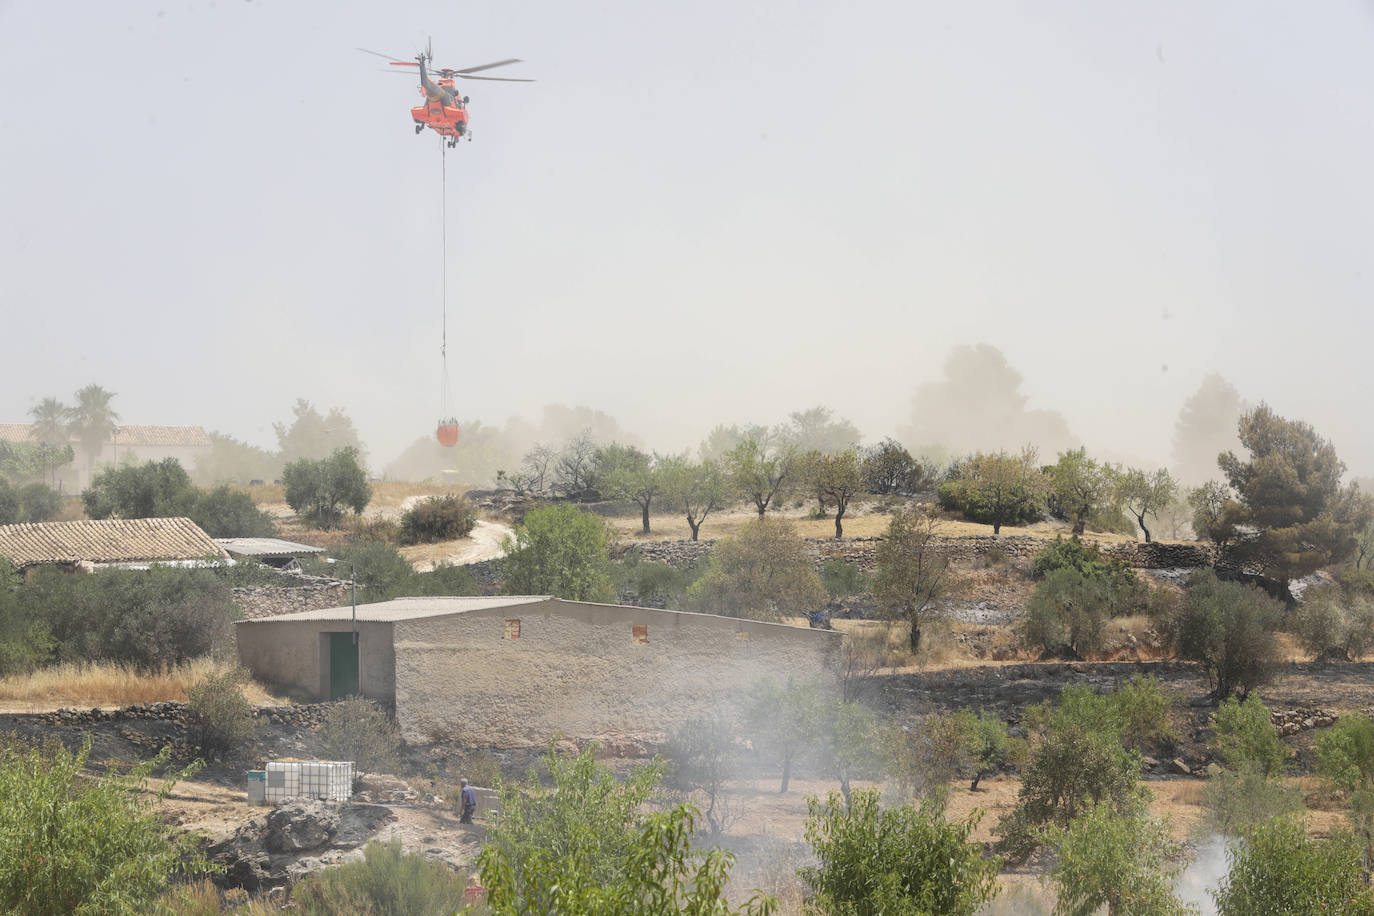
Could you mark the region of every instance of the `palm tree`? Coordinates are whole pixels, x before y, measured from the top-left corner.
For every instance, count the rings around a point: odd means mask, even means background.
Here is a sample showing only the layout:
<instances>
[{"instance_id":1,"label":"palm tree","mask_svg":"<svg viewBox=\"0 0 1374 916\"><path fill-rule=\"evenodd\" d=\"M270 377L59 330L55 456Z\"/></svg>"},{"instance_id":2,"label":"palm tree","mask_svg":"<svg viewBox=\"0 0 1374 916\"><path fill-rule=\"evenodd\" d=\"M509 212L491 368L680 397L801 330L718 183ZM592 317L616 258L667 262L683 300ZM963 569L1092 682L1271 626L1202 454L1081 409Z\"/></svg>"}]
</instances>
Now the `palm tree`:
<instances>
[{"instance_id":1,"label":"palm tree","mask_svg":"<svg viewBox=\"0 0 1374 916\"><path fill-rule=\"evenodd\" d=\"M115 395L92 383L76 392L76 405L71 412L70 431L76 435L87 458L88 478L94 476L94 465L106 441L111 439L117 428L118 415L112 408L110 402Z\"/></svg>"},{"instance_id":2,"label":"palm tree","mask_svg":"<svg viewBox=\"0 0 1374 916\"><path fill-rule=\"evenodd\" d=\"M69 425L73 411L56 398L48 396L28 411L34 421L30 428L31 437L38 442L43 459L46 473L50 473L51 483L55 489L55 467L53 460L61 449L67 446L71 435Z\"/></svg>"}]
</instances>

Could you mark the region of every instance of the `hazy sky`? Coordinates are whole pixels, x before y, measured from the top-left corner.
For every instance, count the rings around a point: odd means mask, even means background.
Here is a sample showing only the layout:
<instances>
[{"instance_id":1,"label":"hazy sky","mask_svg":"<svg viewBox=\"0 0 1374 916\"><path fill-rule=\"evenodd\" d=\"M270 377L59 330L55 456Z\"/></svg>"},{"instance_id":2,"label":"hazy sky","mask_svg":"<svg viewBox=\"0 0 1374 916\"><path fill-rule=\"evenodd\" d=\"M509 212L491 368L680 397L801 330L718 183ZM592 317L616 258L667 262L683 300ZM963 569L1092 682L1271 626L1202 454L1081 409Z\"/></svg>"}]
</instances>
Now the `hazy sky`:
<instances>
[{"instance_id":1,"label":"hazy sky","mask_svg":"<svg viewBox=\"0 0 1374 916\"><path fill-rule=\"evenodd\" d=\"M35 400L97 382L115 391L125 422L199 424L265 445L297 396L349 411L380 464L433 427L440 409L440 143L410 128L416 85L353 47L408 57L432 34L436 63L460 68L514 55L527 62L501 72L539 83L466 83L476 140L448 153L450 360L457 414L494 422L552 401L600 407L658 449L694 444L714 421L780 421L788 411L824 402L877 440L907 423L914 386L935 376L952 345L990 342L1023 374L1032 407L1057 408L1092 449L1166 460L1176 411L1209 370L1223 373L1246 397L1316 424L1357 472L1374 471L1374 424L1366 423L1374 272L1374 5L1356 2L949 3L633 2L314 3L246 0L81 3L0 0L0 336L0 421L23 421Z\"/></svg>"}]
</instances>

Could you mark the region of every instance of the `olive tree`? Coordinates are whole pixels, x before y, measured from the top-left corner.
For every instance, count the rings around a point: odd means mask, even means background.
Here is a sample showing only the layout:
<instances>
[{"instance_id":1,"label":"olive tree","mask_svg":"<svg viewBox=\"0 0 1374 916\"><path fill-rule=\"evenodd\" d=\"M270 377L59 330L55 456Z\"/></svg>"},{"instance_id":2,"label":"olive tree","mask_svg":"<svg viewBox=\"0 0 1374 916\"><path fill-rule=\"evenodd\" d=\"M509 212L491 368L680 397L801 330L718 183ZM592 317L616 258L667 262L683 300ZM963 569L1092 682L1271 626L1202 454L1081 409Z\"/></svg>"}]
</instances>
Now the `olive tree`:
<instances>
[{"instance_id":1,"label":"olive tree","mask_svg":"<svg viewBox=\"0 0 1374 916\"><path fill-rule=\"evenodd\" d=\"M913 653L920 648L923 627L942 613L938 601L944 594L949 566L949 557L936 543L936 523L933 515L915 509L903 508L894 513L885 536L876 549L876 569L872 589L875 598L890 616L909 622L910 628L909 644Z\"/></svg>"},{"instance_id":2,"label":"olive tree","mask_svg":"<svg viewBox=\"0 0 1374 916\"><path fill-rule=\"evenodd\" d=\"M1151 543L1152 535L1144 520L1155 515L1175 500L1177 495L1177 485L1167 468L1160 468L1152 472L1137 468L1126 468L1116 472L1115 489L1116 497L1135 519L1147 543Z\"/></svg>"},{"instance_id":3,"label":"olive tree","mask_svg":"<svg viewBox=\"0 0 1374 916\"><path fill-rule=\"evenodd\" d=\"M659 461L664 499L685 517L691 531L691 539L697 542L702 524L710 514L725 507L728 503L730 492L727 476L719 464L709 458L697 464L684 455L664 458Z\"/></svg>"},{"instance_id":4,"label":"olive tree","mask_svg":"<svg viewBox=\"0 0 1374 916\"><path fill-rule=\"evenodd\" d=\"M288 463L283 470L286 501L291 508L317 526L331 528L338 527L345 509L352 509L355 514L361 514L371 498L372 492L355 447L344 447L333 452L328 458L317 460L304 458Z\"/></svg>"}]
</instances>

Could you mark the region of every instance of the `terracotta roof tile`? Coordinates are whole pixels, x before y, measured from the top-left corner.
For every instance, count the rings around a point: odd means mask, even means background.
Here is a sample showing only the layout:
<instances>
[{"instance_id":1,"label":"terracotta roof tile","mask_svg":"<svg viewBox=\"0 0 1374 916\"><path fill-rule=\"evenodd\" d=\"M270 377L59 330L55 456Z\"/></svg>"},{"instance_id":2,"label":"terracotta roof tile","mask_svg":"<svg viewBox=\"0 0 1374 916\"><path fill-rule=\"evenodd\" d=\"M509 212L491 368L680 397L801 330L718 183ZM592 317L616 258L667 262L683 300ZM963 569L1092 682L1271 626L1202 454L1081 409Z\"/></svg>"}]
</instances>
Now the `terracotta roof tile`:
<instances>
[{"instance_id":1,"label":"terracotta roof tile","mask_svg":"<svg viewBox=\"0 0 1374 916\"><path fill-rule=\"evenodd\" d=\"M68 563L85 561L95 563L184 560L227 557L226 552L192 521L186 518L154 518L150 519L118 519L0 525L0 555L19 568L48 563Z\"/></svg>"},{"instance_id":2,"label":"terracotta roof tile","mask_svg":"<svg viewBox=\"0 0 1374 916\"><path fill-rule=\"evenodd\" d=\"M125 425L118 427L115 443L122 447L163 446L211 447L213 442L202 426ZM0 441L19 443L33 441L30 424L0 424ZM75 443L77 439L73 437L71 441Z\"/></svg>"}]
</instances>

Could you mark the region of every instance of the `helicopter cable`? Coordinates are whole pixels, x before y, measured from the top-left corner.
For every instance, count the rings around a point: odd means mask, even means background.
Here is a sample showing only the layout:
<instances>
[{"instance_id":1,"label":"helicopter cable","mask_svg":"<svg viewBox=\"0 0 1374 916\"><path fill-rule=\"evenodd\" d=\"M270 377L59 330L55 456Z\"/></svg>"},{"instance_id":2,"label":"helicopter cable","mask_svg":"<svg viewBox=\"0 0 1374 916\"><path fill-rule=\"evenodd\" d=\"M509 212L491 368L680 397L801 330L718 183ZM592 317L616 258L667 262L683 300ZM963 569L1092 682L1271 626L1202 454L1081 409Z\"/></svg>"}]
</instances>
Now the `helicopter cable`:
<instances>
[{"instance_id":1,"label":"helicopter cable","mask_svg":"<svg viewBox=\"0 0 1374 916\"><path fill-rule=\"evenodd\" d=\"M446 210L446 155L447 143L441 135L441 245L442 249L441 262L441 312L442 316L441 349L442 376L441 381L441 421L445 422L449 419L448 406L449 383L446 352L447 318L447 250L446 231L447 227Z\"/></svg>"}]
</instances>

